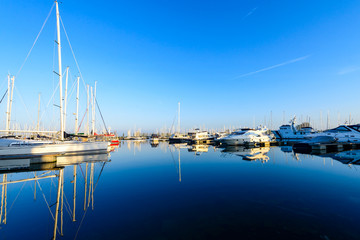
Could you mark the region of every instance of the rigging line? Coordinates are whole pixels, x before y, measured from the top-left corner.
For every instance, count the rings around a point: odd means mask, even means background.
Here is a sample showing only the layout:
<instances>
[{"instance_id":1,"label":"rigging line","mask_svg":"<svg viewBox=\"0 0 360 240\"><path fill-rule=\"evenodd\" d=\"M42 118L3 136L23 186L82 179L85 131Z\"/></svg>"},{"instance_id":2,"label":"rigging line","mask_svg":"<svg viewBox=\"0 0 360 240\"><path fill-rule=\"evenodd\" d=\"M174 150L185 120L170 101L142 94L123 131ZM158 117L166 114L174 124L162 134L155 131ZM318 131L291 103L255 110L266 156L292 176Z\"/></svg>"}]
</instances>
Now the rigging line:
<instances>
[{"instance_id":1,"label":"rigging line","mask_svg":"<svg viewBox=\"0 0 360 240\"><path fill-rule=\"evenodd\" d=\"M5 77L4 81L2 82L0 86L1 86L0 89L1 89L6 86L6 88L7 88L6 84L7 85L8 78Z\"/></svg>"},{"instance_id":2,"label":"rigging line","mask_svg":"<svg viewBox=\"0 0 360 240\"><path fill-rule=\"evenodd\" d=\"M86 215L88 208L87 206L86 209L82 218L81 223L80 221L79 227L75 235L74 240L76 240L77 236L82 225L84 219Z\"/></svg>"},{"instance_id":3,"label":"rigging line","mask_svg":"<svg viewBox=\"0 0 360 240\"><path fill-rule=\"evenodd\" d=\"M53 99L56 92L59 86L59 82L58 84L53 93L53 94L47 104L45 109L42 114L39 121L41 121L43 116L48 108L49 106L49 105Z\"/></svg>"},{"instance_id":4,"label":"rigging line","mask_svg":"<svg viewBox=\"0 0 360 240\"><path fill-rule=\"evenodd\" d=\"M81 78L84 86L85 91L86 89L86 85L83 77L79 66L76 58L71 44L68 36L64 25L62 19L60 15L60 21L64 31L66 37L71 51L77 67Z\"/></svg>"},{"instance_id":5,"label":"rigging line","mask_svg":"<svg viewBox=\"0 0 360 240\"><path fill-rule=\"evenodd\" d=\"M68 98L67 96L68 100L71 99L72 96L75 91L76 87L75 86L77 85L77 81L74 81L69 91L67 91L71 93L68 93Z\"/></svg>"},{"instance_id":6,"label":"rigging line","mask_svg":"<svg viewBox=\"0 0 360 240\"><path fill-rule=\"evenodd\" d=\"M19 196L22 190L27 182L24 182L20 190L14 200L8 211L8 214L10 214L10 212L15 202Z\"/></svg>"},{"instance_id":7,"label":"rigging line","mask_svg":"<svg viewBox=\"0 0 360 240\"><path fill-rule=\"evenodd\" d=\"M31 121L32 122L34 123L34 120L30 114L27 108L21 95L19 91L16 86L16 84L14 87L16 91L19 96L21 101L23 104L25 108L29 118Z\"/></svg>"},{"instance_id":8,"label":"rigging line","mask_svg":"<svg viewBox=\"0 0 360 240\"><path fill-rule=\"evenodd\" d=\"M95 186L93 190L93 194L96 189L98 183L101 175L105 166L106 162L105 161L100 172L97 180L95 184Z\"/></svg>"},{"instance_id":9,"label":"rigging line","mask_svg":"<svg viewBox=\"0 0 360 240\"><path fill-rule=\"evenodd\" d=\"M72 213L70 205L68 201L65 192L64 194L66 202L65 207L70 217L71 219L72 217Z\"/></svg>"},{"instance_id":10,"label":"rigging line","mask_svg":"<svg viewBox=\"0 0 360 240\"><path fill-rule=\"evenodd\" d=\"M99 112L101 116L105 129L107 134L109 134L108 130L107 129L103 116L98 103L96 97L95 100L97 106L99 110Z\"/></svg>"},{"instance_id":11,"label":"rigging line","mask_svg":"<svg viewBox=\"0 0 360 240\"><path fill-rule=\"evenodd\" d=\"M84 179L85 179L85 176L81 166L81 164L79 164L80 169Z\"/></svg>"},{"instance_id":12,"label":"rigging line","mask_svg":"<svg viewBox=\"0 0 360 240\"><path fill-rule=\"evenodd\" d=\"M46 22L47 22L54 7L55 3L56 2L54 2L44 22L34 42L32 46L25 59L20 68L16 74L15 76L17 77L22 69L27 60L31 53L40 35L42 31L45 26Z\"/></svg>"},{"instance_id":13,"label":"rigging line","mask_svg":"<svg viewBox=\"0 0 360 240\"><path fill-rule=\"evenodd\" d=\"M55 220L54 216L47 201L42 189L40 184L39 181L36 181L38 185L43 197L46 204L51 215L53 219L54 220Z\"/></svg>"},{"instance_id":14,"label":"rigging line","mask_svg":"<svg viewBox=\"0 0 360 240\"><path fill-rule=\"evenodd\" d=\"M80 130L82 123L85 117L88 110L87 108L82 119L78 128L78 132Z\"/></svg>"},{"instance_id":15,"label":"rigging line","mask_svg":"<svg viewBox=\"0 0 360 240\"><path fill-rule=\"evenodd\" d=\"M0 101L0 105L6 95L8 91L8 89L7 89L4 94Z\"/></svg>"}]
</instances>

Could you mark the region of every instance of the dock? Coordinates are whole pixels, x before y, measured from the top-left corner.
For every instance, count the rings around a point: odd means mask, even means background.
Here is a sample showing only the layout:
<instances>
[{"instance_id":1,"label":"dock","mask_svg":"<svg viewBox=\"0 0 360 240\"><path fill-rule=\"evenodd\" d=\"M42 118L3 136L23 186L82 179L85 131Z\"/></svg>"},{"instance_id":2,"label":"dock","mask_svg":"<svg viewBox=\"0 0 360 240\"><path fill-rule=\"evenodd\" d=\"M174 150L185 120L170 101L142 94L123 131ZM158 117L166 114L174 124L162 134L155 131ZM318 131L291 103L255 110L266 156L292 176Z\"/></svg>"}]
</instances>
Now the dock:
<instances>
[{"instance_id":1,"label":"dock","mask_svg":"<svg viewBox=\"0 0 360 240\"><path fill-rule=\"evenodd\" d=\"M340 142L337 142L333 143L310 143L312 144L306 143L297 143L293 145L294 152L339 152L347 150L356 149L360 149L360 143Z\"/></svg>"}]
</instances>

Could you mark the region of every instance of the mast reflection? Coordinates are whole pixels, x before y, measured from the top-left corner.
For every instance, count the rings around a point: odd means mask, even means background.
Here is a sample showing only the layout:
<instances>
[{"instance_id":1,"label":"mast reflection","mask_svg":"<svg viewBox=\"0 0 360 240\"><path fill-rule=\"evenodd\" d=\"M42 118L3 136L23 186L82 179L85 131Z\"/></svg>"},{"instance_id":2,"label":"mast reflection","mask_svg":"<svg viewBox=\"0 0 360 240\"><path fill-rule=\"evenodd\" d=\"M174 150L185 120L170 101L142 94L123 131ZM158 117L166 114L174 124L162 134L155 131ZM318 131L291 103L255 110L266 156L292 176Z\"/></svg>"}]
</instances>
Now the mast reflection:
<instances>
[{"instance_id":1,"label":"mast reflection","mask_svg":"<svg viewBox=\"0 0 360 240\"><path fill-rule=\"evenodd\" d=\"M18 159L4 160L0 161L0 179L2 179L1 188L0 226L7 225L8 210L7 201L7 186L10 184L24 183L34 181L34 199L36 199L36 185L42 193L43 197L54 223L52 239L56 239L57 235L63 236L64 234L63 228L64 222L64 175L65 171L69 166L73 166L73 178L71 182L73 186L73 202L72 211L68 202L66 208L71 212L70 217L72 223L76 223L77 172L79 167L86 166L86 174L84 177L85 182L84 185L84 210L83 219L85 214L91 203L91 209L94 210L94 193L95 189L105 165L109 160L109 154L97 154L95 155L58 156L56 158L56 162L41 164L30 164L30 159ZM51 206L39 182L45 179L52 179L57 177L56 203ZM94 177L96 163L100 163L101 169L95 184ZM23 173L30 173L34 173L34 177L23 178ZM8 175L9 173L14 180L8 180ZM88 177L87 173L90 164L90 173ZM76 236L78 233L81 226L80 223ZM55 211L53 212L52 207L55 205ZM31 162L37 162L32 159L31 158Z\"/></svg>"}]
</instances>

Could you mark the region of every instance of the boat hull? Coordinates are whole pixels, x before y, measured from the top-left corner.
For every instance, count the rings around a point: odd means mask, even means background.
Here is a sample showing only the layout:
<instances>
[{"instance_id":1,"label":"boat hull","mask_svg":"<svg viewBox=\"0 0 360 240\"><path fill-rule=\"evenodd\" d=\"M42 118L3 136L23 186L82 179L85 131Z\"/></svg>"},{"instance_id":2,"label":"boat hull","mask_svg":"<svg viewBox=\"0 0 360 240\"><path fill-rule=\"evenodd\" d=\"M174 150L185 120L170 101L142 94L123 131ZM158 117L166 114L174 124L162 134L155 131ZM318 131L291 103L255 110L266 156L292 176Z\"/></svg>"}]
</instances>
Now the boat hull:
<instances>
[{"instance_id":1,"label":"boat hull","mask_svg":"<svg viewBox=\"0 0 360 240\"><path fill-rule=\"evenodd\" d=\"M72 142L68 143L64 142L62 143L47 144L35 145L18 146L6 147L0 147L0 159L18 158L31 157L36 157L46 155L74 155L79 154L100 153L104 153L108 152L109 142Z\"/></svg>"}]
</instances>

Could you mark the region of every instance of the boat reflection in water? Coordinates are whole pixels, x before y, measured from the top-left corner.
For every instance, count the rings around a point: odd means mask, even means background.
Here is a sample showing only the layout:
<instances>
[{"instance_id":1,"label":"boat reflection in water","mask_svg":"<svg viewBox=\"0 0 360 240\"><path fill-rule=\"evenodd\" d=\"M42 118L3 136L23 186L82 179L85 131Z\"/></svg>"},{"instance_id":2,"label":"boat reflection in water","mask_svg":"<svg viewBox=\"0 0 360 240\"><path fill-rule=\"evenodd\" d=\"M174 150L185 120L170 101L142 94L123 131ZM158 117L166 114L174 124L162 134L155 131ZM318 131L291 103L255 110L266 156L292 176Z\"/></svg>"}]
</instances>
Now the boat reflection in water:
<instances>
[{"instance_id":1,"label":"boat reflection in water","mask_svg":"<svg viewBox=\"0 0 360 240\"><path fill-rule=\"evenodd\" d=\"M188 149L189 152L194 152L196 156L197 155L200 155L202 153L208 152L209 145L203 144L193 144L195 145L191 145Z\"/></svg>"},{"instance_id":2,"label":"boat reflection in water","mask_svg":"<svg viewBox=\"0 0 360 240\"><path fill-rule=\"evenodd\" d=\"M269 160L269 156L265 155L269 152L270 148L270 147L251 148L243 146L228 146L222 150L222 153L228 153L236 155L242 157L243 160L251 161L255 161L258 160L262 162L266 162Z\"/></svg>"},{"instance_id":3,"label":"boat reflection in water","mask_svg":"<svg viewBox=\"0 0 360 240\"><path fill-rule=\"evenodd\" d=\"M355 149L353 150L343 151L334 153L320 154L322 155L317 154L313 154L320 157L326 157L331 158L340 162L344 164L351 165L360 165L360 150L355 150Z\"/></svg>"},{"instance_id":4,"label":"boat reflection in water","mask_svg":"<svg viewBox=\"0 0 360 240\"><path fill-rule=\"evenodd\" d=\"M54 223L52 234L52 239L56 239L58 234L63 235L64 211L64 175L65 169L72 170L68 167L73 166L73 178L71 182L73 186L73 202L71 205L66 198L65 207L70 214L71 211L71 221L76 222L76 214L77 180L78 166L84 178L84 203L83 208L84 212L82 218L84 218L87 210L91 205L92 211L94 208L94 193L95 189L105 165L108 162L109 154L96 154L94 155L56 156L56 162L37 164L31 164L29 159L13 159L0 161L0 164L1 194L0 223L1 229L7 229L3 226L7 224L8 212L8 206L7 192L8 185L20 183L34 182L34 200L36 200L36 192L38 188L41 192ZM51 189L47 197L41 184L42 183L46 184L41 180L48 179L52 179L57 177L57 182L52 180L52 186L56 186L56 202L51 205ZM95 169L95 163L100 163L100 171L96 180L94 177ZM25 174L27 176L32 173L34 176L24 178ZM10 207L10 209L14 206L15 200ZM81 224L76 234L78 234Z\"/></svg>"}]
</instances>

